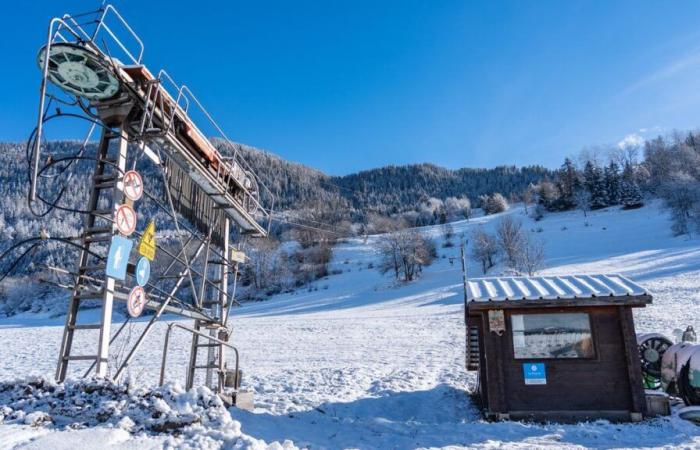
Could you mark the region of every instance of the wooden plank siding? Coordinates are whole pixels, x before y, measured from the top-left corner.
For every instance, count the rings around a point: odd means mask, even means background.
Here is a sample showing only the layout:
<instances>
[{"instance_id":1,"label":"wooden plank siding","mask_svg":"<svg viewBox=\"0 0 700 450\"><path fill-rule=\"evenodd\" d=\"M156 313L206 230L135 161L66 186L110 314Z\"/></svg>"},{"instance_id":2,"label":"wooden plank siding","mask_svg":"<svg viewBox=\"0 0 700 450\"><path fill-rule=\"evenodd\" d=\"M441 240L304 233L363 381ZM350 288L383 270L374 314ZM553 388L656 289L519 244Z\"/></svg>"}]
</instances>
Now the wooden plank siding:
<instances>
[{"instance_id":1,"label":"wooden plank siding","mask_svg":"<svg viewBox=\"0 0 700 450\"><path fill-rule=\"evenodd\" d=\"M615 420L639 420L644 412L645 404L631 310L629 306L582 306L580 300L577 306L509 308L505 309L506 332L501 336L488 331L488 309L470 307L470 324L480 320L480 390L482 403L486 417L492 419L509 418L528 418L536 420L570 420L604 418ZM595 354L590 358L577 358L546 359L542 358L514 359L511 319L512 314L561 313L584 312L589 314ZM541 362L545 364L547 385L525 385L522 364L528 362ZM496 305L492 304L492 309L499 309Z\"/></svg>"}]
</instances>

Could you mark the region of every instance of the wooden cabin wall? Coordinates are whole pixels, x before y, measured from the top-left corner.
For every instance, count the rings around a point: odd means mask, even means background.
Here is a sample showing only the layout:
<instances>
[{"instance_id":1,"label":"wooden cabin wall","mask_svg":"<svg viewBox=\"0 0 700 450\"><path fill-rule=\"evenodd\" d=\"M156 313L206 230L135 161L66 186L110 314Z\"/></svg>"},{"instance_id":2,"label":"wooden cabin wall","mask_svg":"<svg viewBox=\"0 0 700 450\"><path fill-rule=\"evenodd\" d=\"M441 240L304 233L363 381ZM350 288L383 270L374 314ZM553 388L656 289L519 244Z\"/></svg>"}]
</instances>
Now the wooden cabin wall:
<instances>
[{"instance_id":1,"label":"wooden cabin wall","mask_svg":"<svg viewBox=\"0 0 700 450\"><path fill-rule=\"evenodd\" d=\"M602 307L505 309L506 331L501 337L488 330L487 310L474 314L481 318L480 346L482 351L480 372L482 387L482 401L487 413L496 418L501 413L520 411L591 411L622 411L643 412L644 405L639 362L636 352L633 321L630 307ZM558 312L584 312L589 313L595 351L594 357L587 359L514 359L510 315L525 313L554 313ZM545 362L547 385L525 385L522 366L528 362Z\"/></svg>"}]
</instances>

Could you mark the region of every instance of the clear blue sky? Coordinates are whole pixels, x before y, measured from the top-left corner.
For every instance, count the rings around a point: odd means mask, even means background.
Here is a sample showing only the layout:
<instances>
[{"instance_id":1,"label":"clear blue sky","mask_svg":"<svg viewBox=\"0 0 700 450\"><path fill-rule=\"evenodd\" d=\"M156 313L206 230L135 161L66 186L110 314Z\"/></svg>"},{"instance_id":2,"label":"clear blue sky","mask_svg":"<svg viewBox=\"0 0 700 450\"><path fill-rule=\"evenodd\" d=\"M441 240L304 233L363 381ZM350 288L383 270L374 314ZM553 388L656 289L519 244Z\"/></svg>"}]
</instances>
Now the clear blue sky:
<instances>
[{"instance_id":1,"label":"clear blue sky","mask_svg":"<svg viewBox=\"0 0 700 450\"><path fill-rule=\"evenodd\" d=\"M388 164L431 162L448 167L542 164L553 168L585 146L616 143L625 138L697 127L700 115L700 1L631 1L627 2L531 1L352 1L128 1L114 2L146 42L145 62L153 72L162 67L193 88L233 139L337 175ZM35 120L39 74L35 60L50 16L93 9L100 2L63 0L24 0L4 6L1 81L4 88L0 102L0 140L25 140Z\"/></svg>"}]
</instances>

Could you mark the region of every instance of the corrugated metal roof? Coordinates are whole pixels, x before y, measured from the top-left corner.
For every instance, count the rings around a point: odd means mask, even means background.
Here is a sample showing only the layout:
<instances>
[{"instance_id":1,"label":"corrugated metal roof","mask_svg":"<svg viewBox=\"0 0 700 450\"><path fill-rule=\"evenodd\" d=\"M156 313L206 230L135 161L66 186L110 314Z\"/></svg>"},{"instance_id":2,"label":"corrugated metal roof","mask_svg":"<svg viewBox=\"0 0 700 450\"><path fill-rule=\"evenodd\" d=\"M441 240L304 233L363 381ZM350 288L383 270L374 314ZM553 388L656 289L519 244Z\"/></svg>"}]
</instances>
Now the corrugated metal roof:
<instances>
[{"instance_id":1,"label":"corrugated metal roof","mask_svg":"<svg viewBox=\"0 0 700 450\"><path fill-rule=\"evenodd\" d=\"M484 302L488 301L556 299L570 299L600 297L612 297L635 296L649 294L646 289L625 277L617 274L607 275L575 275L531 277L500 277L469 279L467 285L468 301Z\"/></svg>"}]
</instances>

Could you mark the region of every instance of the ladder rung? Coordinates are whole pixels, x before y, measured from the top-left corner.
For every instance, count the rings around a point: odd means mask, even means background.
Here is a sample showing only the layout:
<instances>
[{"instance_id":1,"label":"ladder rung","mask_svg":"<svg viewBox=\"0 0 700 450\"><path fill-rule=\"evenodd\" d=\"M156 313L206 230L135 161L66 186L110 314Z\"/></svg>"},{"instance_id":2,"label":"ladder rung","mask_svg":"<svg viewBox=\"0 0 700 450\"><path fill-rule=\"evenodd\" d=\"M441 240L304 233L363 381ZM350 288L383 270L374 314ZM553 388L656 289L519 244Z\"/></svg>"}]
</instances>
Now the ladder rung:
<instances>
[{"instance_id":1,"label":"ladder rung","mask_svg":"<svg viewBox=\"0 0 700 450\"><path fill-rule=\"evenodd\" d=\"M94 299L102 298L103 294L103 291L78 291L80 292L84 292L71 297L75 300Z\"/></svg>"},{"instance_id":2,"label":"ladder rung","mask_svg":"<svg viewBox=\"0 0 700 450\"><path fill-rule=\"evenodd\" d=\"M84 231L84 234L87 235L100 234L110 232L113 230L113 226L105 226L101 227L97 227L89 228Z\"/></svg>"},{"instance_id":3,"label":"ladder rung","mask_svg":"<svg viewBox=\"0 0 700 450\"><path fill-rule=\"evenodd\" d=\"M77 355L73 356L64 356L63 359L68 361L75 360L95 360L97 359L97 355Z\"/></svg>"},{"instance_id":4,"label":"ladder rung","mask_svg":"<svg viewBox=\"0 0 700 450\"><path fill-rule=\"evenodd\" d=\"M88 243L97 242L104 242L109 241L112 239L113 235L109 234L110 235L96 236L88 236L84 237L84 242Z\"/></svg>"},{"instance_id":5,"label":"ladder rung","mask_svg":"<svg viewBox=\"0 0 700 450\"><path fill-rule=\"evenodd\" d=\"M95 210L90 213L91 214L97 216L111 216L114 212L114 210L112 209L102 209L100 210Z\"/></svg>"},{"instance_id":6,"label":"ladder rung","mask_svg":"<svg viewBox=\"0 0 700 450\"><path fill-rule=\"evenodd\" d=\"M197 344L196 347L203 347L201 348L210 347L217 347L221 344L213 343L208 343L206 344Z\"/></svg>"},{"instance_id":7,"label":"ladder rung","mask_svg":"<svg viewBox=\"0 0 700 450\"><path fill-rule=\"evenodd\" d=\"M74 330L90 330L99 329L101 328L101 324L81 324L79 325L69 325L69 329L70 328Z\"/></svg>"},{"instance_id":8,"label":"ladder rung","mask_svg":"<svg viewBox=\"0 0 700 450\"><path fill-rule=\"evenodd\" d=\"M214 364L212 365L196 365L195 364L194 369L218 369L219 367L218 365Z\"/></svg>"},{"instance_id":9,"label":"ladder rung","mask_svg":"<svg viewBox=\"0 0 700 450\"><path fill-rule=\"evenodd\" d=\"M114 181L109 181L111 182L98 183L93 186L93 189L97 190L101 189L105 189L115 187L117 183Z\"/></svg>"},{"instance_id":10,"label":"ladder rung","mask_svg":"<svg viewBox=\"0 0 700 450\"><path fill-rule=\"evenodd\" d=\"M116 181L117 178L115 174L99 174L101 175L97 175L93 176L93 180L98 181Z\"/></svg>"}]
</instances>

